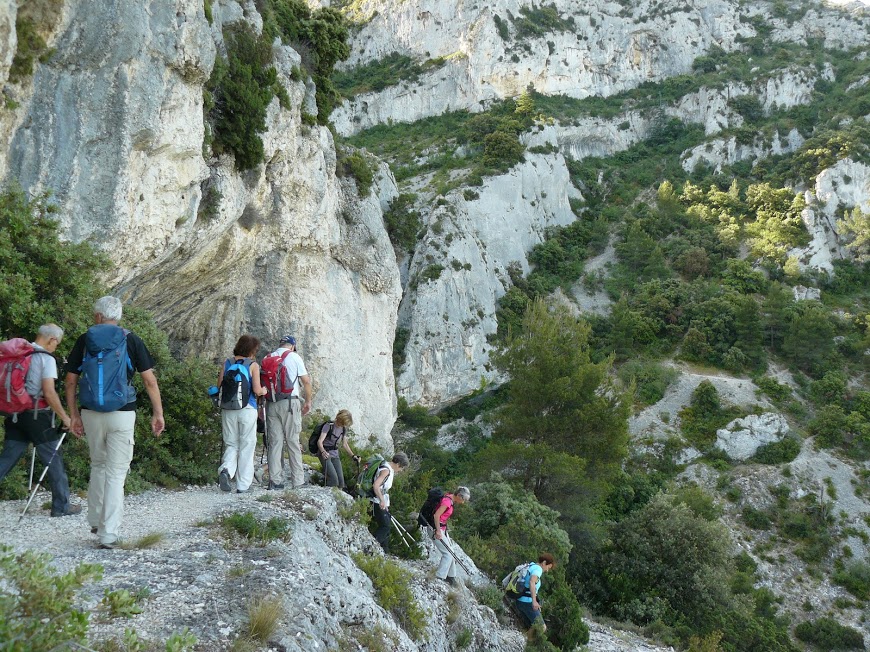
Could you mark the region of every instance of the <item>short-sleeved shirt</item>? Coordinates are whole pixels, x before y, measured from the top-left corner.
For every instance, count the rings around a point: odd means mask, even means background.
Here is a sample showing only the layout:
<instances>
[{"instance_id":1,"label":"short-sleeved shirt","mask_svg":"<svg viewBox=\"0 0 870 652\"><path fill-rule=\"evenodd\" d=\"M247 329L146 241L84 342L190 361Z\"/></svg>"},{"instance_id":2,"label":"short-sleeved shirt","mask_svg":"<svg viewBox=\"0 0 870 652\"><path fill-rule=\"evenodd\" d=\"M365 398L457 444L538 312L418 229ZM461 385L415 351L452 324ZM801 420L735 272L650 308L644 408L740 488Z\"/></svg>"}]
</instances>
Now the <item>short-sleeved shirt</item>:
<instances>
[{"instance_id":1,"label":"short-sleeved shirt","mask_svg":"<svg viewBox=\"0 0 870 652\"><path fill-rule=\"evenodd\" d=\"M136 371L140 373L153 369L155 364L153 358L142 340L132 332L127 333L127 350L133 369L128 369L128 382L132 383L133 377ZM86 334L82 334L76 341L68 357L64 372L80 375L85 351L85 340ZM120 409L118 411L131 411L136 409L136 403L135 399Z\"/></svg>"},{"instance_id":2,"label":"short-sleeved shirt","mask_svg":"<svg viewBox=\"0 0 870 652\"><path fill-rule=\"evenodd\" d=\"M437 512L441 508L446 506L445 511L439 516L439 522L442 529L446 528L447 522L454 510L454 503L452 494L445 494L435 511Z\"/></svg>"},{"instance_id":3,"label":"short-sleeved shirt","mask_svg":"<svg viewBox=\"0 0 870 652\"><path fill-rule=\"evenodd\" d=\"M42 347L32 342L34 348L34 352L31 356L30 366L25 379L25 389L27 394L38 401L37 406L40 410L48 407L47 403L42 397L42 381L46 379L56 380L58 378L57 365L55 357Z\"/></svg>"},{"instance_id":4,"label":"short-sleeved shirt","mask_svg":"<svg viewBox=\"0 0 870 652\"><path fill-rule=\"evenodd\" d=\"M289 355L285 358L283 363L287 370L289 378L295 379L294 386L293 396L302 398L301 391L301 384L299 378L308 375L308 373L303 360L299 354L284 347L282 347L273 352L276 355L282 355L289 350Z\"/></svg>"},{"instance_id":5,"label":"short-sleeved shirt","mask_svg":"<svg viewBox=\"0 0 870 652\"><path fill-rule=\"evenodd\" d=\"M333 425L332 437L328 434L322 443L330 458L336 458L340 457L339 447L346 432L344 427L335 425L331 422L325 424L321 430L321 435L325 432L328 433L329 427Z\"/></svg>"},{"instance_id":6,"label":"short-sleeved shirt","mask_svg":"<svg viewBox=\"0 0 870 652\"><path fill-rule=\"evenodd\" d=\"M538 563L532 563L529 568L529 570L524 583L526 588L530 590L530 582L533 575L537 576L536 587L536 594L540 590L541 578L543 574L543 569ZM526 602L532 603L531 595L523 595L516 600Z\"/></svg>"}]
</instances>

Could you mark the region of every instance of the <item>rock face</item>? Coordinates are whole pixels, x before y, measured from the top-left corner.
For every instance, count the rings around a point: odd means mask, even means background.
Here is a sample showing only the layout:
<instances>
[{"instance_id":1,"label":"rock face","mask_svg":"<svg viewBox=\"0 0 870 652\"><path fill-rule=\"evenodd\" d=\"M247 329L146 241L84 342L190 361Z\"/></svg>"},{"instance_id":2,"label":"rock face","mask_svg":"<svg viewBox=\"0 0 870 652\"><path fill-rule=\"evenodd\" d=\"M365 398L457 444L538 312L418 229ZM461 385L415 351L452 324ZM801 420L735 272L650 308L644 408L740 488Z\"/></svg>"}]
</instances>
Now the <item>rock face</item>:
<instances>
[{"instance_id":1,"label":"rock face","mask_svg":"<svg viewBox=\"0 0 870 652\"><path fill-rule=\"evenodd\" d=\"M568 200L579 195L570 182L567 168L562 156L528 155L525 162L515 167L508 174L487 179L483 186L467 197L458 191L450 194L445 204L436 207L429 216L428 236L417 247L409 268L410 284L417 287L404 297L400 311L400 325L410 330L405 362L397 381L398 391L409 403L438 404L449 398L466 394L480 387L482 381L492 381L498 373L489 365L490 346L486 337L496 332L496 302L509 286L508 265L517 264L524 274L528 271L526 252L542 240L546 227L569 224L576 219ZM555 134L546 130L535 137L542 142L553 139Z\"/></svg>"},{"instance_id":2,"label":"rock face","mask_svg":"<svg viewBox=\"0 0 870 652\"><path fill-rule=\"evenodd\" d=\"M360 17L371 17L356 36L353 53L346 67L382 58L395 51L421 61L443 56L447 63L422 76L414 86L403 84L359 96L332 114L338 133L349 134L386 121L411 121L457 109L479 110L482 102L517 96L532 83L539 92L581 98L593 95L610 95L643 83L690 71L692 61L715 44L729 51L734 48L738 36L750 36L752 29L738 20L737 3L690 0L686 2L643 0L625 8L603 0L579 4L570 0L556 0L549 4L558 11L560 27L542 36L526 36L519 21L531 5L520 0L499 0L490 3L384 0L368 0L360 4Z\"/></svg>"},{"instance_id":3,"label":"rock face","mask_svg":"<svg viewBox=\"0 0 870 652\"><path fill-rule=\"evenodd\" d=\"M391 354L400 289L398 267L383 225L381 204L396 192L391 175L382 168L375 195L360 199L352 182L337 179L335 147L328 129L302 126L300 109L310 91L288 76L300 55L275 42L276 65L294 108L283 110L275 99L269 108L264 138L265 165L240 175L229 157L205 161L202 86L210 74L221 39L220 21L258 20L253 5L243 8L235 2L214 3L215 26L208 25L199 0L135 3L101 0L67 3L65 25L56 39L52 63L37 67L32 101L12 140L7 176L31 192L50 190L59 207L63 230L72 240L87 240L105 249L116 265L108 281L124 296L153 311L159 324L167 329L181 352L218 358L229 354L238 336L247 331L262 338L264 348L274 348L282 333L296 334L316 390L315 408L329 415L344 407L354 413L356 430L389 447L389 433L396 414Z\"/></svg>"},{"instance_id":4,"label":"rock face","mask_svg":"<svg viewBox=\"0 0 870 652\"><path fill-rule=\"evenodd\" d=\"M760 446L780 441L789 431L788 423L782 415L774 413L766 413L759 415L750 415L741 419L734 420L724 428L717 431L716 447L724 452L733 460L743 461L753 456Z\"/></svg>"},{"instance_id":5,"label":"rock face","mask_svg":"<svg viewBox=\"0 0 870 652\"><path fill-rule=\"evenodd\" d=\"M17 2L14 0L4 0L0 5L0 85L4 84L7 79L10 66L17 48L17 35L15 27L17 12Z\"/></svg>"}]
</instances>

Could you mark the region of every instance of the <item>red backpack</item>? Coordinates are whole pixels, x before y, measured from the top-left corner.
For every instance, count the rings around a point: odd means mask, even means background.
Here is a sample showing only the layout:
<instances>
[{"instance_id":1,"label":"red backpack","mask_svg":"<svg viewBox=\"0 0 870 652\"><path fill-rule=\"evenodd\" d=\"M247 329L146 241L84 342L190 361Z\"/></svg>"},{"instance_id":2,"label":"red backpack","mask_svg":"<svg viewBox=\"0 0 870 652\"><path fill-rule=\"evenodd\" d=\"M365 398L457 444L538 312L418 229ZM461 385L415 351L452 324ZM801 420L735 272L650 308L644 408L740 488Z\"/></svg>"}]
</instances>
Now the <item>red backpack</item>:
<instances>
[{"instance_id":1,"label":"red backpack","mask_svg":"<svg viewBox=\"0 0 870 652\"><path fill-rule=\"evenodd\" d=\"M15 338L10 340L0 343L0 413L8 415L15 415L34 408L34 400L27 392L25 386L25 378L30 367L34 346L24 338Z\"/></svg>"},{"instance_id":2,"label":"red backpack","mask_svg":"<svg viewBox=\"0 0 870 652\"><path fill-rule=\"evenodd\" d=\"M275 353L271 353L264 358L261 364L261 383L268 391L266 395L267 401L273 402L291 397L293 393L296 380L291 381L286 367L284 361L291 351L286 351L280 355Z\"/></svg>"}]
</instances>

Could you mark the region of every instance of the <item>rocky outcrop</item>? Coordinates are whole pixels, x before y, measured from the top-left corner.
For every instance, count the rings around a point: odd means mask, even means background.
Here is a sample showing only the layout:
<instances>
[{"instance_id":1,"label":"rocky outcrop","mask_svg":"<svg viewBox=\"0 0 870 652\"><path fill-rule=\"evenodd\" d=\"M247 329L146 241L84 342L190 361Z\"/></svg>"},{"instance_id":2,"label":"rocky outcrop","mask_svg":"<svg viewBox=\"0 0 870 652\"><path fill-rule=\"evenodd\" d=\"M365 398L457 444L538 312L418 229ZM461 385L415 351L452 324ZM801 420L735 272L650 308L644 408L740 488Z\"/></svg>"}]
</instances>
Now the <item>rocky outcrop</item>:
<instances>
[{"instance_id":1,"label":"rocky outcrop","mask_svg":"<svg viewBox=\"0 0 870 652\"><path fill-rule=\"evenodd\" d=\"M789 433L788 423L782 415L774 413L765 413L760 415L749 415L743 418L734 420L725 427L717 431L716 447L726 453L731 460L743 461L753 456L761 446L779 441Z\"/></svg>"},{"instance_id":2,"label":"rocky outcrop","mask_svg":"<svg viewBox=\"0 0 870 652\"><path fill-rule=\"evenodd\" d=\"M482 380L489 381L498 377L489 362L490 345L487 338L496 332L496 303L510 285L508 266L515 263L525 274L528 270L526 254L534 245L542 241L547 227L568 224L576 220L568 200L579 195L570 182L566 165L562 156L527 154L526 160L504 175L488 178L471 196L455 191L428 216L428 232L416 249L409 271L412 290L404 296L400 311L400 324L410 332L405 361L397 380L398 392L410 402L436 405L479 388ZM548 129L536 136L536 142L553 142L555 132Z\"/></svg>"},{"instance_id":3,"label":"rocky outcrop","mask_svg":"<svg viewBox=\"0 0 870 652\"><path fill-rule=\"evenodd\" d=\"M11 64L17 48L17 35L15 27L17 12L17 2L14 0L6 0L0 4L0 88L6 82Z\"/></svg>"},{"instance_id":4,"label":"rocky outcrop","mask_svg":"<svg viewBox=\"0 0 870 652\"><path fill-rule=\"evenodd\" d=\"M531 84L542 93L582 98L592 95L608 96L643 83L690 71L692 61L715 44L727 50L734 49L738 36L752 36L753 30L738 20L737 4L721 1L643 0L626 8L601 0L580 5L570 0L556 0L549 5L557 10L562 27L540 36L527 36L517 28L522 10L533 6L520 0L501 0L491 3L404 2L400 0L369 0L362 3L361 13L371 17L359 30L348 68L398 52L420 61L444 56L448 63L420 77L414 85L402 84L359 96L332 114L340 134L349 134L389 120L408 122L458 109L479 110L483 102L517 96Z\"/></svg>"},{"instance_id":5,"label":"rocky outcrop","mask_svg":"<svg viewBox=\"0 0 870 652\"><path fill-rule=\"evenodd\" d=\"M803 144L804 139L795 128L782 137L777 131L768 143L765 138L757 138L751 143L742 143L734 136L723 139L716 139L693 148L684 153L681 163L684 170L691 173L700 165L705 165L715 172L720 172L724 166L730 166L740 161L749 160L754 162L771 156L782 155L796 151Z\"/></svg>"},{"instance_id":6,"label":"rocky outcrop","mask_svg":"<svg viewBox=\"0 0 870 652\"><path fill-rule=\"evenodd\" d=\"M51 63L37 67L33 97L12 142L8 175L30 192L49 190L59 207L62 226L69 239L89 241L107 251L114 265L108 280L122 296L152 310L180 352L218 358L227 354L243 331L259 336L269 349L284 332L297 335L316 390L315 409L329 414L346 407L355 415L355 428L388 449L396 409L391 354L401 288L395 258L383 225L381 203L396 193L391 174L381 168L376 194L360 199L352 180L337 179L335 145L327 128L303 126L300 111L311 93L304 83L290 80L291 68L301 62L298 53L276 42L273 55L293 108L281 109L276 98L269 107L264 141L265 165L241 175L229 157L204 160L203 87L222 43L220 21L259 20L252 3L243 8L235 2L213 3L214 27L207 23L199 0L138 3L103 0L67 3L67 27L58 35Z\"/></svg>"},{"instance_id":7,"label":"rocky outcrop","mask_svg":"<svg viewBox=\"0 0 870 652\"><path fill-rule=\"evenodd\" d=\"M839 234L837 224L838 212L844 207L850 209L856 206L865 212L870 212L870 166L848 158L838 162L818 175L815 182L815 187L804 192L808 207L801 214L812 241L807 247L791 251L789 255L797 257L802 269L823 270L829 272L833 271L833 261L850 257L850 253L844 246Z\"/></svg>"}]
</instances>

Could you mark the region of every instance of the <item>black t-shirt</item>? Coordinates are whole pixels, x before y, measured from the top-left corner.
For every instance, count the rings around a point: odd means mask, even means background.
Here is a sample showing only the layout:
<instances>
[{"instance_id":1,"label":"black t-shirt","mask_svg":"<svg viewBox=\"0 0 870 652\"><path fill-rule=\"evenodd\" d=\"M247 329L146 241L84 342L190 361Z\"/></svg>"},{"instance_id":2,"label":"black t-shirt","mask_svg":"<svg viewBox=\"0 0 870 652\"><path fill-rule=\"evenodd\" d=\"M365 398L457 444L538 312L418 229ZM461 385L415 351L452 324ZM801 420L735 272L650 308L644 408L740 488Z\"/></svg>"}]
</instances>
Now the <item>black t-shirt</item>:
<instances>
[{"instance_id":1,"label":"black t-shirt","mask_svg":"<svg viewBox=\"0 0 870 652\"><path fill-rule=\"evenodd\" d=\"M128 369L128 382L132 383L133 377L136 371L141 373L153 369L155 363L144 342L132 332L127 333L127 351L130 358L133 370ZM80 368L84 360L86 334L82 334L76 341L68 357L65 368L65 372L80 375ZM135 400L122 407L119 411L131 411L137 409Z\"/></svg>"}]
</instances>

